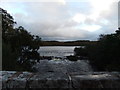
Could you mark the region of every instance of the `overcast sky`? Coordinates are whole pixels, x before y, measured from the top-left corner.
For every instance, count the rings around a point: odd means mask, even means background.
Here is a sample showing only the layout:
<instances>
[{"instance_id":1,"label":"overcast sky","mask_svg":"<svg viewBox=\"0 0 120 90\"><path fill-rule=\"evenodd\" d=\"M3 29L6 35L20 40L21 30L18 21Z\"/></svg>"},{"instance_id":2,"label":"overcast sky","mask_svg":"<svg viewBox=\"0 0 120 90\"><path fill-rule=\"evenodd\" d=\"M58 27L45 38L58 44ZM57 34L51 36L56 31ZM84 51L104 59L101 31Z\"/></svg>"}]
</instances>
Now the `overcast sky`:
<instances>
[{"instance_id":1,"label":"overcast sky","mask_svg":"<svg viewBox=\"0 0 120 90\"><path fill-rule=\"evenodd\" d=\"M1 7L6 10L12 15L17 23L18 26L22 26L26 29L33 34L38 35L44 40L69 40L97 40L100 34L104 34L113 33L118 27L118 1L120 0L18 0L1 0L0 7Z\"/></svg>"}]
</instances>

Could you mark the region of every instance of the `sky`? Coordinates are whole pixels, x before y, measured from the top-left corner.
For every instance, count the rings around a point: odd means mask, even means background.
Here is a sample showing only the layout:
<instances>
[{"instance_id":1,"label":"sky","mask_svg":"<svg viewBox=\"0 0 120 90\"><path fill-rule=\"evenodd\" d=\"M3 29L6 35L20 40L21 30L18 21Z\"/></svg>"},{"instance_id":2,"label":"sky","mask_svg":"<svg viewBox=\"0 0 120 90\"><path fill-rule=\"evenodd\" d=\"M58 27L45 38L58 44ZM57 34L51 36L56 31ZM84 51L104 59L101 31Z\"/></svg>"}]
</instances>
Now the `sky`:
<instances>
[{"instance_id":1,"label":"sky","mask_svg":"<svg viewBox=\"0 0 120 90\"><path fill-rule=\"evenodd\" d=\"M107 34L114 33L116 29L117 31L118 25L118 1L120 0L1 0L0 3L0 7L4 9L14 17L14 19L17 23L16 27L17 26L22 26L32 34L40 36L42 39L43 40L55 40L62 41L81 40L96 40L98 39L100 34Z\"/></svg>"}]
</instances>

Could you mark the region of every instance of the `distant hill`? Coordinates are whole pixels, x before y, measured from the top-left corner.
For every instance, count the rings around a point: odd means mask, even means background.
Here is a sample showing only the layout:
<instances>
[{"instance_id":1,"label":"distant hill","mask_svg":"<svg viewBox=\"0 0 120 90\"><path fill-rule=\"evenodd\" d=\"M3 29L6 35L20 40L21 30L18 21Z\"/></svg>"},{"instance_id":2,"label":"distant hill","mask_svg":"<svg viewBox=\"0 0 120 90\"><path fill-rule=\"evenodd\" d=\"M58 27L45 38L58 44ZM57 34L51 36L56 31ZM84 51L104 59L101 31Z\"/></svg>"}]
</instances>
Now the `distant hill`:
<instances>
[{"instance_id":1,"label":"distant hill","mask_svg":"<svg viewBox=\"0 0 120 90\"><path fill-rule=\"evenodd\" d=\"M58 41L42 41L40 42L40 46L83 46L87 45L91 43L96 43L98 41L94 41L84 40L79 40L75 41L64 41L66 42Z\"/></svg>"}]
</instances>

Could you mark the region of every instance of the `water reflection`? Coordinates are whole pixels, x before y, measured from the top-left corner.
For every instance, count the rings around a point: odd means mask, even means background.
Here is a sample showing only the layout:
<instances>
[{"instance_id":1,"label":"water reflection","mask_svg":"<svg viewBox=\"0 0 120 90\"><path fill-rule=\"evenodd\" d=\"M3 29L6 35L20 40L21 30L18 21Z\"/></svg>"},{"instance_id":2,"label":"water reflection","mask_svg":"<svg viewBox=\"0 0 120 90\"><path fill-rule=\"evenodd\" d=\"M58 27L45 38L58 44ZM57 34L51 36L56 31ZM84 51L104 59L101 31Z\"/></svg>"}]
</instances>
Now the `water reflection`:
<instances>
[{"instance_id":1,"label":"water reflection","mask_svg":"<svg viewBox=\"0 0 120 90\"><path fill-rule=\"evenodd\" d=\"M39 52L41 57L42 56L48 56L61 57L72 55L74 55L74 48L79 46L43 46L45 47L40 47Z\"/></svg>"}]
</instances>

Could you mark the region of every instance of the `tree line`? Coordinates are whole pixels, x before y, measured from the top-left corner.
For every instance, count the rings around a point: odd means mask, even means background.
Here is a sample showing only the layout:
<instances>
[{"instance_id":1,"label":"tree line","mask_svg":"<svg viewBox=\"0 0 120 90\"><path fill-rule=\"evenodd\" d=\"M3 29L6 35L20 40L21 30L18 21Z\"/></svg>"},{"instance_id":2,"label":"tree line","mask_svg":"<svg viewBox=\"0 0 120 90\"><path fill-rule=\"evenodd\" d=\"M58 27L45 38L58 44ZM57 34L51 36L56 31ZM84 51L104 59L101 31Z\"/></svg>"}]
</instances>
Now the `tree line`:
<instances>
[{"instance_id":1,"label":"tree line","mask_svg":"<svg viewBox=\"0 0 120 90\"><path fill-rule=\"evenodd\" d=\"M99 36L98 42L94 43L90 43L90 44L85 46L85 48L75 48L75 50L74 50L77 56L84 56L89 58L90 62L90 63L93 67L95 70L100 71L120 71L120 28L117 28L119 29L115 31L115 33L105 35L103 34Z\"/></svg>"},{"instance_id":2,"label":"tree line","mask_svg":"<svg viewBox=\"0 0 120 90\"><path fill-rule=\"evenodd\" d=\"M64 41L66 42L60 41L42 41L40 42L40 46L84 46L89 44L90 43L96 43L96 41L83 40L79 40L77 41Z\"/></svg>"},{"instance_id":3,"label":"tree line","mask_svg":"<svg viewBox=\"0 0 120 90\"><path fill-rule=\"evenodd\" d=\"M14 20L14 18L5 10L1 8L0 9L0 16L2 16L2 68L3 70L7 70L24 71L32 71L32 66L35 62L35 60L39 60L39 53L37 52L39 48L39 44L41 40L41 38L39 36L31 35L30 32L28 32L25 28L21 26L17 27L15 27L15 24L17 24Z\"/></svg>"}]
</instances>

